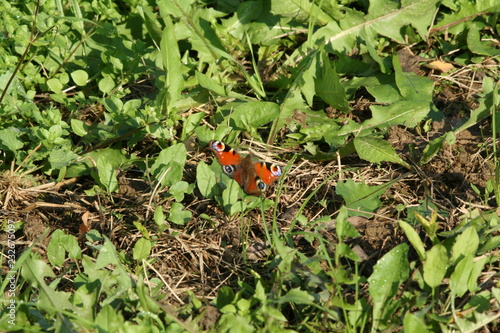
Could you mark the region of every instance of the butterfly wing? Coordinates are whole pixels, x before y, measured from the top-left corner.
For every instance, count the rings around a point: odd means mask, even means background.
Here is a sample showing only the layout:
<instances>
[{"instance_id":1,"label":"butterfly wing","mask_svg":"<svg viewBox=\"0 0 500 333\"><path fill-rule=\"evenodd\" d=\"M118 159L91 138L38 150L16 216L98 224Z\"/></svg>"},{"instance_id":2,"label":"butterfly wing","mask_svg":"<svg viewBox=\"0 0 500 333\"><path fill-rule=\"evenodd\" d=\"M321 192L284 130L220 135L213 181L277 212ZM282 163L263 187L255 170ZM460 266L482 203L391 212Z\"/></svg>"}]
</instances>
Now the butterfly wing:
<instances>
[{"instance_id":1,"label":"butterfly wing","mask_svg":"<svg viewBox=\"0 0 500 333\"><path fill-rule=\"evenodd\" d=\"M222 169L225 174L234 179L242 186L243 185L241 171L241 164L243 159L241 157L236 151L229 146L220 141L214 140L209 142L209 147L214 153L218 161L222 166Z\"/></svg>"},{"instance_id":2,"label":"butterfly wing","mask_svg":"<svg viewBox=\"0 0 500 333\"><path fill-rule=\"evenodd\" d=\"M219 163L224 166L233 165L237 165L241 164L242 159L240 155L233 149L229 146L220 141L214 140L209 142L209 147L215 154L217 158Z\"/></svg>"},{"instance_id":3,"label":"butterfly wing","mask_svg":"<svg viewBox=\"0 0 500 333\"><path fill-rule=\"evenodd\" d=\"M266 185L270 185L274 182L281 176L282 172L280 167L274 164L266 162L258 162L254 164L255 173Z\"/></svg>"},{"instance_id":4,"label":"butterfly wing","mask_svg":"<svg viewBox=\"0 0 500 333\"><path fill-rule=\"evenodd\" d=\"M260 162L254 163L249 156L242 158L234 149L220 141L214 140L209 142L209 147L215 154L218 161L222 166L224 173L236 180L247 194L257 196L281 176L282 172L280 167L272 163Z\"/></svg>"}]
</instances>

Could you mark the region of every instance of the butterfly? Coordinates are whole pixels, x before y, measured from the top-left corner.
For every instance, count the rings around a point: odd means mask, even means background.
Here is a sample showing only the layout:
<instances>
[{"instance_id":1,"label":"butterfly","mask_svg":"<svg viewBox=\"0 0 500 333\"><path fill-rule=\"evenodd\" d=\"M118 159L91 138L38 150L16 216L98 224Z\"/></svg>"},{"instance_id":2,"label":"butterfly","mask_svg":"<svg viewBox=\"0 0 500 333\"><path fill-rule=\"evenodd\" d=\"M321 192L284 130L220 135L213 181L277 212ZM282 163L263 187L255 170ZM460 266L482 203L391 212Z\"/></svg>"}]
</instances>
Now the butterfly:
<instances>
[{"instance_id":1,"label":"butterfly","mask_svg":"<svg viewBox=\"0 0 500 333\"><path fill-rule=\"evenodd\" d=\"M209 144L209 149L213 151L218 161L222 166L223 172L235 180L241 186L245 193L257 196L263 192L281 176L282 172L281 168L274 164L266 162L253 162L250 155L248 155L243 159L234 149L220 141L212 140Z\"/></svg>"}]
</instances>

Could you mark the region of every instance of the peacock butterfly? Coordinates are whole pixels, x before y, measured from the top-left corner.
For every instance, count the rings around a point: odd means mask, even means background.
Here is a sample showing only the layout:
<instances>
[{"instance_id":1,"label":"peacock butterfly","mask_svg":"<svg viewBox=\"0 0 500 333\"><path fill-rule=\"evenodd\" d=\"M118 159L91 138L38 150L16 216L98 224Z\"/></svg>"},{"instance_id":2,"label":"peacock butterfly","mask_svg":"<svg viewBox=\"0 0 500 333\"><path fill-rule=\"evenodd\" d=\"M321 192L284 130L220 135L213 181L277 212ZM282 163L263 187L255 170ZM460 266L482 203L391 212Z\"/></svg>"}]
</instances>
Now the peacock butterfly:
<instances>
[{"instance_id":1,"label":"peacock butterfly","mask_svg":"<svg viewBox=\"0 0 500 333\"><path fill-rule=\"evenodd\" d=\"M266 162L253 162L250 155L243 158L233 149L229 146L220 141L212 140L209 144L209 149L213 151L218 161L222 166L223 172L235 180L241 186L245 193L256 196L265 191L277 178L281 176L282 172L280 167L274 164Z\"/></svg>"}]
</instances>

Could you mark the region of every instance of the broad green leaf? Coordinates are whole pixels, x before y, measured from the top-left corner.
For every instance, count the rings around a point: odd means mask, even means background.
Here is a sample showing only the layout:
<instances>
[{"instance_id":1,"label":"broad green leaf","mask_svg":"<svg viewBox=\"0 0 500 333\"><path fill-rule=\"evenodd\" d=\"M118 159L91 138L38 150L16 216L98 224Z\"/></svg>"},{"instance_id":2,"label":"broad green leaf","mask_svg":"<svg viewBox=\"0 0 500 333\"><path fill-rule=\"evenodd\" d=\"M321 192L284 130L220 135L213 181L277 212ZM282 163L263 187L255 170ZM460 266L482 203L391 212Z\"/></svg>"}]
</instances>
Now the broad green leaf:
<instances>
[{"instance_id":1,"label":"broad green leaf","mask_svg":"<svg viewBox=\"0 0 500 333\"><path fill-rule=\"evenodd\" d=\"M104 99L104 105L109 112L113 114L117 114L121 115L123 109L123 105L124 105L121 99L120 99L115 96L111 96L108 98Z\"/></svg>"},{"instance_id":2,"label":"broad green leaf","mask_svg":"<svg viewBox=\"0 0 500 333\"><path fill-rule=\"evenodd\" d=\"M115 88L115 84L113 79L109 76L106 76L98 82L98 84L99 90L106 94L108 94Z\"/></svg>"},{"instance_id":3,"label":"broad green leaf","mask_svg":"<svg viewBox=\"0 0 500 333\"><path fill-rule=\"evenodd\" d=\"M89 129L90 131L90 126L81 120L77 119L71 119L71 128L73 132L77 135L81 137L83 137L88 134Z\"/></svg>"},{"instance_id":4,"label":"broad green leaf","mask_svg":"<svg viewBox=\"0 0 500 333\"><path fill-rule=\"evenodd\" d=\"M53 78L48 80L47 79L47 84L50 90L53 92L57 94L61 94L62 92L63 85L59 79L57 78Z\"/></svg>"},{"instance_id":5,"label":"broad green leaf","mask_svg":"<svg viewBox=\"0 0 500 333\"><path fill-rule=\"evenodd\" d=\"M187 194L192 193L193 187L194 189L194 184L190 184L187 182L183 181L179 181L171 186L169 190L169 194L174 197L174 198L177 202L181 202L184 198L184 195Z\"/></svg>"},{"instance_id":6,"label":"broad green leaf","mask_svg":"<svg viewBox=\"0 0 500 333\"><path fill-rule=\"evenodd\" d=\"M161 181L162 185L172 185L178 182L182 179L183 170L186 160L187 153L185 145L181 143L169 147L161 151L155 162L151 168L151 172L155 177L159 181Z\"/></svg>"},{"instance_id":7,"label":"broad green leaf","mask_svg":"<svg viewBox=\"0 0 500 333\"><path fill-rule=\"evenodd\" d=\"M62 239L64 236L64 231L60 230L55 230L50 237L50 241L47 248L47 257L52 265L60 268L63 264L66 256L65 255L66 253L62 244Z\"/></svg>"},{"instance_id":8,"label":"broad green leaf","mask_svg":"<svg viewBox=\"0 0 500 333\"><path fill-rule=\"evenodd\" d=\"M305 304L313 304L314 302L314 297L308 292L304 290L302 290L298 288L294 288L290 290L285 294L278 298L278 303L284 303Z\"/></svg>"},{"instance_id":9,"label":"broad green leaf","mask_svg":"<svg viewBox=\"0 0 500 333\"><path fill-rule=\"evenodd\" d=\"M427 253L426 260L423 265L423 274L424 280L431 288L435 288L440 285L445 276L449 263L448 253L445 247L441 244L437 244L432 247Z\"/></svg>"},{"instance_id":10,"label":"broad green leaf","mask_svg":"<svg viewBox=\"0 0 500 333\"><path fill-rule=\"evenodd\" d=\"M336 189L336 193L341 196L342 196L346 203L346 207L350 209L348 213L352 216L361 216L370 217L372 213L383 203L379 200L379 196L387 190L383 185L379 186L369 186L363 183L355 183L353 180L349 179L344 182L338 182Z\"/></svg>"},{"instance_id":11,"label":"broad green leaf","mask_svg":"<svg viewBox=\"0 0 500 333\"><path fill-rule=\"evenodd\" d=\"M253 136L259 136L257 132L257 128L266 124L277 118L280 112L278 104L269 102L247 102L249 103L244 103L234 109L231 115L231 120L234 125L233 127L239 129L248 131Z\"/></svg>"},{"instance_id":12,"label":"broad green leaf","mask_svg":"<svg viewBox=\"0 0 500 333\"><path fill-rule=\"evenodd\" d=\"M331 106L341 111L346 112L350 110L348 103L346 94L334 65L328 58L324 51L318 55L322 57L321 64L317 69L317 75L315 85L316 94Z\"/></svg>"},{"instance_id":13,"label":"broad green leaf","mask_svg":"<svg viewBox=\"0 0 500 333\"><path fill-rule=\"evenodd\" d=\"M135 244L133 250L133 259L137 261L141 261L147 259L149 256L151 251L152 245L150 240L143 238L139 238L139 239Z\"/></svg>"},{"instance_id":14,"label":"broad green leaf","mask_svg":"<svg viewBox=\"0 0 500 333\"><path fill-rule=\"evenodd\" d=\"M12 152L16 152L24 146L24 142L19 139L23 133L18 128L12 127L7 128L0 130L0 148L8 150Z\"/></svg>"},{"instance_id":15,"label":"broad green leaf","mask_svg":"<svg viewBox=\"0 0 500 333\"><path fill-rule=\"evenodd\" d=\"M408 311L405 315L404 317L403 324L405 333L406 332L414 332L425 333L430 332L427 328L425 318L423 314L417 313L412 313Z\"/></svg>"},{"instance_id":16,"label":"broad green leaf","mask_svg":"<svg viewBox=\"0 0 500 333\"><path fill-rule=\"evenodd\" d=\"M477 24L473 24L469 29L467 36L467 44L471 52L482 55L489 56L498 56L499 52L498 48L490 42L481 40L481 36L480 29Z\"/></svg>"},{"instance_id":17,"label":"broad green leaf","mask_svg":"<svg viewBox=\"0 0 500 333\"><path fill-rule=\"evenodd\" d=\"M337 236L339 240L343 240L346 238L355 238L360 236L359 232L354 228L354 227L347 219L349 216L348 212L345 206L342 206L340 209L336 219L336 230Z\"/></svg>"},{"instance_id":18,"label":"broad green leaf","mask_svg":"<svg viewBox=\"0 0 500 333\"><path fill-rule=\"evenodd\" d=\"M387 253L380 259L377 262L373 269L373 272L368 279L369 285L369 292L373 300L373 318L374 322L379 323L384 312L387 308L389 302L396 294L400 285L409 277L409 264L407 256L408 254L408 245L403 243L397 246Z\"/></svg>"},{"instance_id":19,"label":"broad green leaf","mask_svg":"<svg viewBox=\"0 0 500 333\"><path fill-rule=\"evenodd\" d=\"M489 263L490 258L486 256L484 256L473 260L473 265L468 282L468 290L473 293L477 292L482 289L481 288L478 284L479 279L483 272L485 265Z\"/></svg>"},{"instance_id":20,"label":"broad green leaf","mask_svg":"<svg viewBox=\"0 0 500 333\"><path fill-rule=\"evenodd\" d=\"M209 168L207 164L202 161L201 160L197 167L196 174L196 178L197 186L203 196L207 198L212 198L214 194L217 194L216 187L217 181L214 172Z\"/></svg>"},{"instance_id":21,"label":"broad green leaf","mask_svg":"<svg viewBox=\"0 0 500 333\"><path fill-rule=\"evenodd\" d=\"M141 16L145 24L146 30L147 28L148 33L155 43L158 48L161 42L162 36L162 29L156 15L152 11L150 7L146 6L137 6L137 10Z\"/></svg>"},{"instance_id":22,"label":"broad green leaf","mask_svg":"<svg viewBox=\"0 0 500 333\"><path fill-rule=\"evenodd\" d=\"M282 104L281 104L279 116L273 124L271 132L268 143L274 142L275 137L277 133L292 117L295 110L305 110L309 109L303 98L299 88L294 87L289 89L285 98Z\"/></svg>"},{"instance_id":23,"label":"broad green leaf","mask_svg":"<svg viewBox=\"0 0 500 333\"><path fill-rule=\"evenodd\" d=\"M354 145L358 154L360 158L373 163L388 162L397 163L411 170L411 166L400 157L395 151L388 141L382 139L371 137L365 136L367 137L358 137L354 139Z\"/></svg>"},{"instance_id":24,"label":"broad green leaf","mask_svg":"<svg viewBox=\"0 0 500 333\"><path fill-rule=\"evenodd\" d=\"M162 208L161 206L157 206L155 210L154 216L153 218L155 222L158 226L164 226L166 218Z\"/></svg>"},{"instance_id":25,"label":"broad green leaf","mask_svg":"<svg viewBox=\"0 0 500 333\"><path fill-rule=\"evenodd\" d=\"M474 257L479 246L479 237L475 228L470 226L461 233L456 237L456 240L452 248L452 259L456 262L462 258L469 255Z\"/></svg>"},{"instance_id":26,"label":"broad green leaf","mask_svg":"<svg viewBox=\"0 0 500 333\"><path fill-rule=\"evenodd\" d=\"M96 161L97 171L97 181L104 186L107 192L112 193L118 191L118 181L116 175L116 171L112 164L108 159L101 158Z\"/></svg>"},{"instance_id":27,"label":"broad green leaf","mask_svg":"<svg viewBox=\"0 0 500 333\"><path fill-rule=\"evenodd\" d=\"M469 254L465 255L467 256L461 258L456 264L452 273L450 277L450 288L455 295L461 297L467 292L469 279L473 269L473 256Z\"/></svg>"},{"instance_id":28,"label":"broad green leaf","mask_svg":"<svg viewBox=\"0 0 500 333\"><path fill-rule=\"evenodd\" d=\"M169 211L168 221L172 222L179 225L183 225L190 221L192 217L192 213L188 210L184 210L184 208L182 204L174 202L171 207Z\"/></svg>"},{"instance_id":29,"label":"broad green leaf","mask_svg":"<svg viewBox=\"0 0 500 333\"><path fill-rule=\"evenodd\" d=\"M218 309L220 309L229 304L233 303L235 296L233 289L227 286L223 286L219 289L215 302L216 304Z\"/></svg>"},{"instance_id":30,"label":"broad green leaf","mask_svg":"<svg viewBox=\"0 0 500 333\"><path fill-rule=\"evenodd\" d=\"M88 78L88 74L86 71L82 70L77 70L73 72L72 71L71 76L76 85L80 86L84 86L87 84Z\"/></svg>"},{"instance_id":31,"label":"broad green leaf","mask_svg":"<svg viewBox=\"0 0 500 333\"><path fill-rule=\"evenodd\" d=\"M400 64L398 55L394 55L392 59L393 61L393 66L395 73L395 81L400 94L405 100L414 101L419 104L423 104L426 103L431 104L434 90L434 81L433 81L427 77L420 76L412 72L403 72Z\"/></svg>"},{"instance_id":32,"label":"broad green leaf","mask_svg":"<svg viewBox=\"0 0 500 333\"><path fill-rule=\"evenodd\" d=\"M403 243L394 248L377 261L372 274L368 279L369 285L369 291L375 303L382 303L391 298L396 294L399 286L402 283L409 277L409 264L407 256L408 252L408 245Z\"/></svg>"},{"instance_id":33,"label":"broad green leaf","mask_svg":"<svg viewBox=\"0 0 500 333\"><path fill-rule=\"evenodd\" d=\"M71 151L70 151L65 148L57 148L53 150L51 150L48 160L50 164L52 169L58 170L73 163L79 159L79 155L76 154Z\"/></svg>"},{"instance_id":34,"label":"broad green leaf","mask_svg":"<svg viewBox=\"0 0 500 333\"><path fill-rule=\"evenodd\" d=\"M183 128L182 129L181 141L185 141L186 140L192 135L195 130L201 123L204 117L206 116L204 112L198 112L190 115L185 119Z\"/></svg>"},{"instance_id":35,"label":"broad green leaf","mask_svg":"<svg viewBox=\"0 0 500 333\"><path fill-rule=\"evenodd\" d=\"M451 145L455 143L456 139L454 132L447 132L447 133L433 140L429 141L428 145L424 148L421 159L420 158L419 165L421 166L426 164L432 160L437 154L441 149L444 143L450 144Z\"/></svg>"},{"instance_id":36,"label":"broad green leaf","mask_svg":"<svg viewBox=\"0 0 500 333\"><path fill-rule=\"evenodd\" d=\"M372 118L363 122L363 126L366 127L374 126L380 128L385 128L394 125L403 125L412 128L418 125L429 113L431 105L430 103L419 103L411 101L400 101L388 106L373 105L369 108L372 110Z\"/></svg>"},{"instance_id":37,"label":"broad green leaf","mask_svg":"<svg viewBox=\"0 0 500 333\"><path fill-rule=\"evenodd\" d=\"M405 44L404 27L410 25L414 27L422 39L426 39L429 27L432 23L434 19L434 9L439 0L417 0L413 1L404 2L400 8L393 6L385 2L383 6L378 11L372 10L378 6L374 5L370 7L371 12L364 18L360 12L352 10L346 10L344 16L340 21L340 26L336 21L331 20L324 26L318 29L312 36L312 41L315 45L326 44L329 51L348 52L354 48L363 28L369 27L382 36L386 36L396 41L401 44ZM302 47L297 48L289 59L285 64L292 64L297 62L310 53L309 44L305 43ZM374 34L374 45L380 37Z\"/></svg>"}]
</instances>

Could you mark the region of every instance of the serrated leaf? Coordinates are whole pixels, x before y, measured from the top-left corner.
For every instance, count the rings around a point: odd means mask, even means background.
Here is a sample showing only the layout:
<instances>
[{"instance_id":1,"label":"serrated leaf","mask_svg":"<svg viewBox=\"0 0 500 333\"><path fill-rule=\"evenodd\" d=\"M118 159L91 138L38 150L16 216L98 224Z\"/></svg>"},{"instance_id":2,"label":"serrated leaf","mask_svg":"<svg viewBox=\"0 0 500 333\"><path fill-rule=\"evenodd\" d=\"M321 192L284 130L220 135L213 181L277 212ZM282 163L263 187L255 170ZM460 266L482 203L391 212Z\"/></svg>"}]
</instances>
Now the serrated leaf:
<instances>
[{"instance_id":1,"label":"serrated leaf","mask_svg":"<svg viewBox=\"0 0 500 333\"><path fill-rule=\"evenodd\" d=\"M425 102L421 103L413 101L407 101L403 100L387 106L373 105L369 107L372 111L372 118L363 122L363 127L367 128L371 127L386 128L393 125L403 125L410 128L417 126L429 113L431 109L431 103Z\"/></svg>"},{"instance_id":2,"label":"serrated leaf","mask_svg":"<svg viewBox=\"0 0 500 333\"><path fill-rule=\"evenodd\" d=\"M411 166L400 157L399 156L391 145L386 140L377 138L369 137L358 137L354 139L354 145L359 157L363 159L372 163L390 162L399 164L411 170Z\"/></svg>"},{"instance_id":3,"label":"serrated leaf","mask_svg":"<svg viewBox=\"0 0 500 333\"><path fill-rule=\"evenodd\" d=\"M349 107L346 94L334 65L328 58L325 52L321 52L321 65L317 69L318 73L316 78L315 85L316 94L331 106L341 111L345 112L349 111Z\"/></svg>"},{"instance_id":4,"label":"serrated leaf","mask_svg":"<svg viewBox=\"0 0 500 333\"><path fill-rule=\"evenodd\" d=\"M0 148L8 150L12 152L16 152L24 146L24 142L19 139L23 133L17 128L13 127L2 129L0 131Z\"/></svg>"},{"instance_id":5,"label":"serrated leaf","mask_svg":"<svg viewBox=\"0 0 500 333\"><path fill-rule=\"evenodd\" d=\"M78 160L79 156L71 151L70 151L65 148L58 148L51 150L48 160L50 164L52 169L58 170L73 163Z\"/></svg>"},{"instance_id":6,"label":"serrated leaf","mask_svg":"<svg viewBox=\"0 0 500 333\"><path fill-rule=\"evenodd\" d=\"M352 209L348 212L352 216L360 216L371 217L370 213L375 211L382 203L379 199L380 195L385 192L386 188L383 186L369 186L363 183L355 183L353 180L349 179L344 182L338 182L336 189L336 193L344 198L346 203L346 207Z\"/></svg>"}]
</instances>

